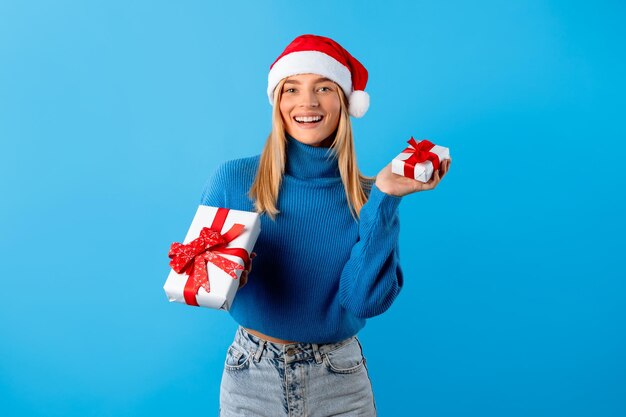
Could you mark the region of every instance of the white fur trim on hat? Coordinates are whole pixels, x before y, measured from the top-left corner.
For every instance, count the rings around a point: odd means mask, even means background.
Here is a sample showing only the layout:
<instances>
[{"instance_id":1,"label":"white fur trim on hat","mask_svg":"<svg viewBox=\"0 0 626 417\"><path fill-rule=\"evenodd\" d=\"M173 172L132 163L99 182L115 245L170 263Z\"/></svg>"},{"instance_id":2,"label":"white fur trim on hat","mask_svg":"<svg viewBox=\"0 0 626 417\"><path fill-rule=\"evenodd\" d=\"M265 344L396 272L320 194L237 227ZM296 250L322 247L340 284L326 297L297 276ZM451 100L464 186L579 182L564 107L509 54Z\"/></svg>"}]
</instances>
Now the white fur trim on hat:
<instances>
[{"instance_id":1,"label":"white fur trim on hat","mask_svg":"<svg viewBox=\"0 0 626 417\"><path fill-rule=\"evenodd\" d=\"M309 73L321 75L337 83L342 89L346 96L350 97L352 93L352 83L351 74L348 68L333 58L324 53L316 51L300 51L288 54L283 57L274 64L268 75L268 87L267 92L270 103L273 105L273 99L274 89L282 79L293 75Z\"/></svg>"},{"instance_id":2,"label":"white fur trim on hat","mask_svg":"<svg viewBox=\"0 0 626 417\"><path fill-rule=\"evenodd\" d=\"M353 91L349 98L349 114L356 118L362 117L367 111L369 107L370 101L370 97L365 91L357 90Z\"/></svg>"}]
</instances>

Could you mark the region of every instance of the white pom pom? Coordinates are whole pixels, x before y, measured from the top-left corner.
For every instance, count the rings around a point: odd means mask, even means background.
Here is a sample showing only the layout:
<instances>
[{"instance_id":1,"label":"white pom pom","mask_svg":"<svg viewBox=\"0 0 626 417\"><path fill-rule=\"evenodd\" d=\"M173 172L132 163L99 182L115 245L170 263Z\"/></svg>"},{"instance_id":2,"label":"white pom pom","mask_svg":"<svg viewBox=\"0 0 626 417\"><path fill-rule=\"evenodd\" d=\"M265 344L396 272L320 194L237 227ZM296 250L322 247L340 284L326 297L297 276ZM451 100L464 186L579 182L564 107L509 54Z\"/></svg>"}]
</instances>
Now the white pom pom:
<instances>
[{"instance_id":1,"label":"white pom pom","mask_svg":"<svg viewBox=\"0 0 626 417\"><path fill-rule=\"evenodd\" d=\"M367 111L369 107L370 99L368 93L360 90L356 90L351 93L349 100L349 114L355 118L359 118L363 116Z\"/></svg>"}]
</instances>

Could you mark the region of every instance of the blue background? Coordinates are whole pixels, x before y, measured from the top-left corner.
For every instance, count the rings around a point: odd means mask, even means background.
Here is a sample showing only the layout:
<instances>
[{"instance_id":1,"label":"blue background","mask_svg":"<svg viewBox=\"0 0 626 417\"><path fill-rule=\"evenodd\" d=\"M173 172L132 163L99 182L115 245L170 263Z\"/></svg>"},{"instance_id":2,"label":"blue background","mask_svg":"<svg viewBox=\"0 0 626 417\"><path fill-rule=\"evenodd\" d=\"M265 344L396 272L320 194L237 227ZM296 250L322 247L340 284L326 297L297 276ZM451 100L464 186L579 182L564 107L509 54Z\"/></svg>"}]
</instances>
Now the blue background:
<instances>
[{"instance_id":1,"label":"blue background","mask_svg":"<svg viewBox=\"0 0 626 417\"><path fill-rule=\"evenodd\" d=\"M0 1L0 242L2 297L0 304L0 403L6 416L88 416L217 415L219 386L225 353L237 327L226 313L168 303L162 289L168 270L169 243L182 239L196 209L203 184L220 161L259 153L270 129L270 110L265 94L268 66L299 33L315 33L335 38L369 69L370 112L353 123L360 168L372 176L402 149L411 134L450 147L454 162L449 174L435 191L407 196L401 204L401 250L407 284L390 311L369 321L361 334L380 416L626 416L626 293L624 259L624 143L625 7L619 1L584 1L240 2L219 6L199 1Z\"/></svg>"}]
</instances>

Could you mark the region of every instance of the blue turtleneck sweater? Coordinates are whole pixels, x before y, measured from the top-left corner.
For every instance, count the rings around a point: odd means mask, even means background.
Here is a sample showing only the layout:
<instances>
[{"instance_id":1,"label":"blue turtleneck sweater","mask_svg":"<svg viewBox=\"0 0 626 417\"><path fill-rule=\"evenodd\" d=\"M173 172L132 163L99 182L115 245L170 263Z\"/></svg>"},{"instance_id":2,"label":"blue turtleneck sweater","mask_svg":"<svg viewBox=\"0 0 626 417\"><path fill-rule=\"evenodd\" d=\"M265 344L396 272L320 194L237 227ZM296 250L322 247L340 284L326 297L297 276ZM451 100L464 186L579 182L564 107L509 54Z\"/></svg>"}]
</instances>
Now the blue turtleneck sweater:
<instances>
[{"instance_id":1,"label":"blue turtleneck sweater","mask_svg":"<svg viewBox=\"0 0 626 417\"><path fill-rule=\"evenodd\" d=\"M336 159L328 156L329 148L312 147L287 136L287 162L277 204L280 212L274 221L265 214L261 215L261 233L254 248L256 255L247 284L238 291L230 311L231 315L240 325L273 337L300 342L319 343L335 342L354 335L365 325L365 319L381 314L388 309L402 288L403 279L398 252L399 221L398 208L401 198L384 194L373 184L367 202L362 208L358 222L351 216ZM205 187L200 204L248 211L255 211L248 194L261 158L257 156L229 161L220 165Z\"/></svg>"}]
</instances>

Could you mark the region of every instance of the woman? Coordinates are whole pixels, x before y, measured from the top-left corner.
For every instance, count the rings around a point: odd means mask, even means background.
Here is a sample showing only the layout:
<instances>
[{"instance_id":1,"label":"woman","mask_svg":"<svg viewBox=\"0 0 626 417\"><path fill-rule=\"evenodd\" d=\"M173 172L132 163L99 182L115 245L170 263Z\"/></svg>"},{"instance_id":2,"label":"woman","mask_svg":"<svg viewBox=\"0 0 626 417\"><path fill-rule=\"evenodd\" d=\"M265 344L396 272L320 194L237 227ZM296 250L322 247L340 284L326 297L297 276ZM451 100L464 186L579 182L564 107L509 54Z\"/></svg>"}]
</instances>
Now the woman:
<instances>
[{"instance_id":1,"label":"woman","mask_svg":"<svg viewBox=\"0 0 626 417\"><path fill-rule=\"evenodd\" d=\"M240 326L227 353L220 393L220 412L222 416L315 416L348 415L371 416L376 414L372 389L357 333L365 324L365 319L381 314L388 309L402 288L403 278L398 255L398 206L403 195L435 188L448 169L450 163L445 161L427 184L390 173L390 164L381 170L375 179L363 177L357 167L349 115L360 117L368 110L369 98L364 91L368 74L361 63L330 38L304 34L295 39L271 66L268 81L268 95L273 108L272 130L261 155L230 161L220 166L205 188L201 204L261 212L261 233L255 247L254 273L247 271L242 276L239 290L230 312Z\"/></svg>"}]
</instances>

